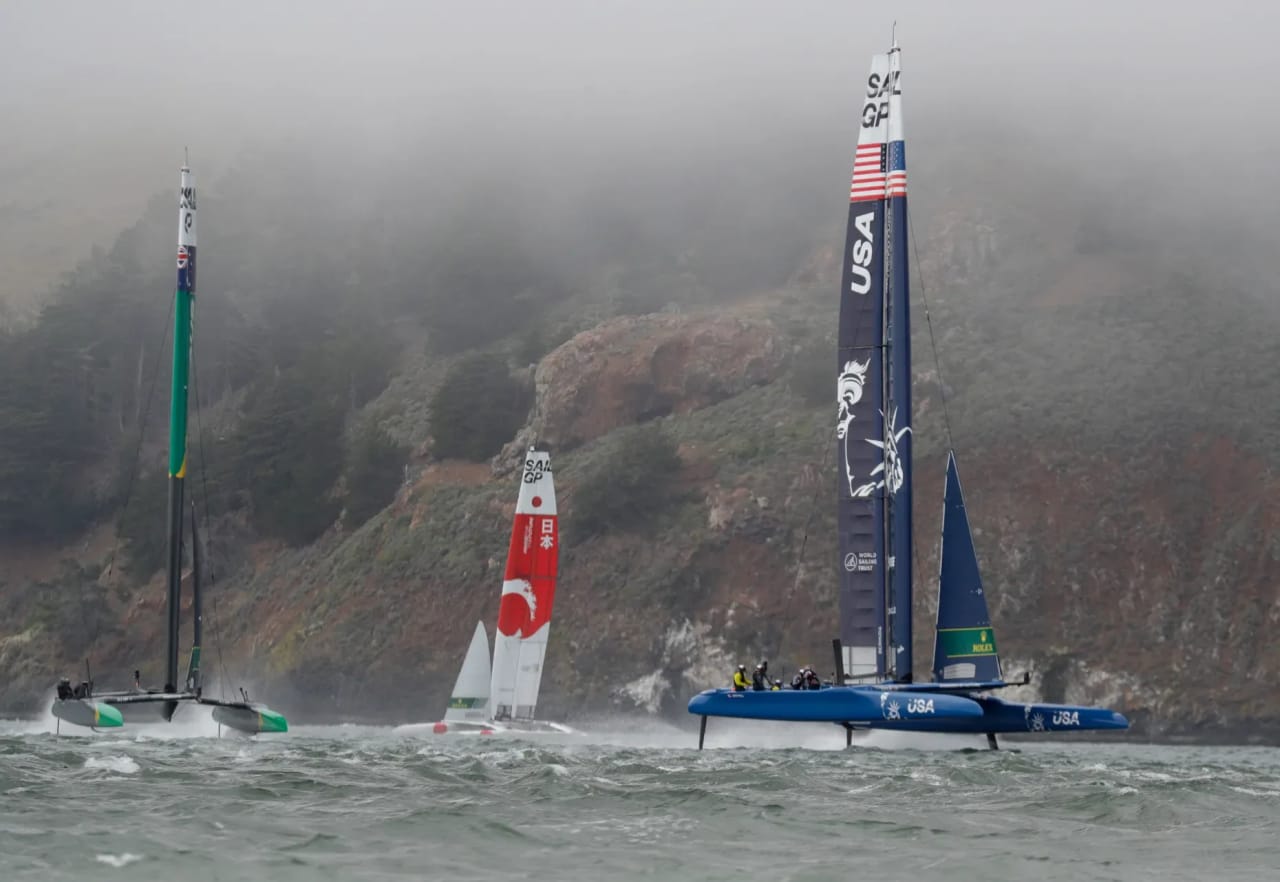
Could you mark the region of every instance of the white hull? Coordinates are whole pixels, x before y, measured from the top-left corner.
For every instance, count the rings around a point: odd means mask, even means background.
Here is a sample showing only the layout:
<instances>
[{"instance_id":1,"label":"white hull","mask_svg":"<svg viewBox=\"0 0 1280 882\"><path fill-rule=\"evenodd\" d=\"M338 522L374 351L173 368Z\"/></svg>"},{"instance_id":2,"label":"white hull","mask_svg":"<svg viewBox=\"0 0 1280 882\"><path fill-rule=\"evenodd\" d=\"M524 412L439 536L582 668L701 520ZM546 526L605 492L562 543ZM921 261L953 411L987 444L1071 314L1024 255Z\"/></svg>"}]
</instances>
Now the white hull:
<instances>
[{"instance_id":1,"label":"white hull","mask_svg":"<svg viewBox=\"0 0 1280 882\"><path fill-rule=\"evenodd\" d=\"M423 723L400 725L393 730L394 734L408 736L441 735L479 735L520 737L543 735L582 735L585 734L564 724L536 720L534 721L506 721L502 722L444 721L433 723Z\"/></svg>"}]
</instances>

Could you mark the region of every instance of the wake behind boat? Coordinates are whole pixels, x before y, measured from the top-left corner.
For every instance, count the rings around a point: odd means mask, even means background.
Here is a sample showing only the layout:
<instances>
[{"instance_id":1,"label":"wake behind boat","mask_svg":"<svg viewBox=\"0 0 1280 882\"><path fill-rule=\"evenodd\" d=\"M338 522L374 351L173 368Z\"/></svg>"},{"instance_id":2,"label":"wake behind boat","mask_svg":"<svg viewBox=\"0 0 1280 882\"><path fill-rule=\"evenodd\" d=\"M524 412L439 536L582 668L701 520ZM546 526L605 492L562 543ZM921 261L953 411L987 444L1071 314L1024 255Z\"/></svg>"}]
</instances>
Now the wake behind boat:
<instances>
[{"instance_id":1,"label":"wake behind boat","mask_svg":"<svg viewBox=\"0 0 1280 882\"><path fill-rule=\"evenodd\" d=\"M249 699L242 689L242 701L225 701L204 696L201 666L202 630L200 547L193 502L190 521L193 639L186 679L181 687L178 682L185 521L184 495L187 461L188 380L192 345L193 311L196 287L197 209L194 181L189 166L181 168L176 286L174 304L174 332L168 468L167 569L167 649L164 687L157 689L143 689L139 672L135 671L133 690L95 692L91 672L76 686L66 677L59 682L51 711L59 723L64 722L93 729L119 727L128 722L170 721L178 707L192 703L211 706L214 721L247 734L287 731L287 722L281 714Z\"/></svg>"},{"instance_id":2,"label":"wake behind boat","mask_svg":"<svg viewBox=\"0 0 1280 882\"><path fill-rule=\"evenodd\" d=\"M688 711L701 717L699 747L703 747L708 717L834 723L845 728L847 745L855 729L888 729L923 732L985 734L993 750L999 733L1127 729L1124 716L1108 709L1053 704L1005 702L988 693L1030 681L1006 682L1000 664L952 448L948 456L933 681L916 683L912 660L913 562L911 380L905 153L901 104L900 51L895 43L888 53L874 56L868 79L853 170L841 286L837 372L838 531L840 563L840 636L835 642L835 681L816 689L787 691L707 690L689 700Z\"/></svg>"},{"instance_id":3,"label":"wake behind boat","mask_svg":"<svg viewBox=\"0 0 1280 882\"><path fill-rule=\"evenodd\" d=\"M443 719L434 723L409 724L397 727L395 733L409 735L434 734L526 735L578 733L566 725L535 719L555 592L560 542L553 476L548 452L530 449L524 463L501 595L492 664L484 622L478 622Z\"/></svg>"}]
</instances>

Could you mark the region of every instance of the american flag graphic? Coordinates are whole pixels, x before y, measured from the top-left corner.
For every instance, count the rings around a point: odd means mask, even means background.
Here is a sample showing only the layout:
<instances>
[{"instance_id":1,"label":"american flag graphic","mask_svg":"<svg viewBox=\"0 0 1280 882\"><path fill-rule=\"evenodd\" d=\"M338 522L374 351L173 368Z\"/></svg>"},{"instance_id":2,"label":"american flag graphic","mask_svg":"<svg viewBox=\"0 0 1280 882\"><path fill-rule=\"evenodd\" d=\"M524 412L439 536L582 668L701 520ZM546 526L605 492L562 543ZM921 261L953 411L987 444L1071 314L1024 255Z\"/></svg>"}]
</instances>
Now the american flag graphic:
<instances>
[{"instance_id":1,"label":"american flag graphic","mask_svg":"<svg viewBox=\"0 0 1280 882\"><path fill-rule=\"evenodd\" d=\"M884 147L884 143L858 144L851 183L850 202L884 199L886 177Z\"/></svg>"},{"instance_id":2,"label":"american flag graphic","mask_svg":"<svg viewBox=\"0 0 1280 882\"><path fill-rule=\"evenodd\" d=\"M907 195L906 184L905 151L903 140L892 141L888 146L888 162L887 195L891 197Z\"/></svg>"},{"instance_id":3,"label":"american flag graphic","mask_svg":"<svg viewBox=\"0 0 1280 882\"><path fill-rule=\"evenodd\" d=\"M876 143L858 145L851 182L850 201L855 202L879 200L896 196L906 196L906 178L904 142L895 141L890 144Z\"/></svg>"}]
</instances>

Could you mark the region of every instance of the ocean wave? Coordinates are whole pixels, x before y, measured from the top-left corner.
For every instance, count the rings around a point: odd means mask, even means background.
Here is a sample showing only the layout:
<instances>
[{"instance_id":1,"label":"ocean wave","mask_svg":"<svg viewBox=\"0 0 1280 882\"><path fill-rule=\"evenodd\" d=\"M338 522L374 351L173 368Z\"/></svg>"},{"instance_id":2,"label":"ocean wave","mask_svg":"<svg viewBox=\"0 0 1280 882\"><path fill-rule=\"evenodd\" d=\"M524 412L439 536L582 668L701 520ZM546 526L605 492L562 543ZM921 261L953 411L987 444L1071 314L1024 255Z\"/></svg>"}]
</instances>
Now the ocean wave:
<instances>
[{"instance_id":1,"label":"ocean wave","mask_svg":"<svg viewBox=\"0 0 1280 882\"><path fill-rule=\"evenodd\" d=\"M84 762L84 768L102 770L131 775L139 772L140 768L137 762L129 756L119 755L111 755L102 757L94 756L88 757Z\"/></svg>"}]
</instances>

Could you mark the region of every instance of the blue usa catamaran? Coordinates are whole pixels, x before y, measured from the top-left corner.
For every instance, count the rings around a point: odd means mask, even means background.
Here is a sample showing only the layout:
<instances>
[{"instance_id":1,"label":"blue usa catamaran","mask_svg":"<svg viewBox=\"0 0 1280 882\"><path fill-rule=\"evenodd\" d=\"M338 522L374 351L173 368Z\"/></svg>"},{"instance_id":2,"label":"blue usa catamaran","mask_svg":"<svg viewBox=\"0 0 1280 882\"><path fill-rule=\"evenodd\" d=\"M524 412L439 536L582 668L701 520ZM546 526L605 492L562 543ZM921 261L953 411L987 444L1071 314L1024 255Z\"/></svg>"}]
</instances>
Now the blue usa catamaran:
<instances>
[{"instance_id":1,"label":"blue usa catamaran","mask_svg":"<svg viewBox=\"0 0 1280 882\"><path fill-rule=\"evenodd\" d=\"M196 193L190 169L185 165L181 168L176 288L174 298L174 333L169 430L167 543L167 645L164 686L160 688L144 688L136 671L133 689L120 691L95 691L91 675L74 687L67 677L59 682L51 711L58 721L97 729L120 727L127 721L170 721L180 706L193 703L212 706L212 717L218 724L249 734L288 731L285 717L260 703L250 701L242 689L240 702L216 699L204 694L201 664L202 622L199 544L193 505L190 519L193 639L185 682L178 682L185 523L184 491L187 466L188 377L190 372L197 250Z\"/></svg>"},{"instance_id":2,"label":"blue usa catamaran","mask_svg":"<svg viewBox=\"0 0 1280 882\"><path fill-rule=\"evenodd\" d=\"M906 173L901 102L900 52L896 42L887 53L874 56L868 78L852 177L840 297L836 430L840 572L840 637L834 641L836 670L835 682L815 690L742 691L711 689L692 697L687 710L700 716L699 748L703 747L708 717L834 723L845 728L847 745L855 729L887 729L923 732L985 734L993 750L999 733L1127 729L1126 717L1108 709L1038 703L1012 703L991 695L1002 688L1029 683L1028 675L1014 682L1004 680L963 498L954 452L947 459L936 637L932 681L917 683L912 658L912 473L911 384Z\"/></svg>"}]
</instances>

